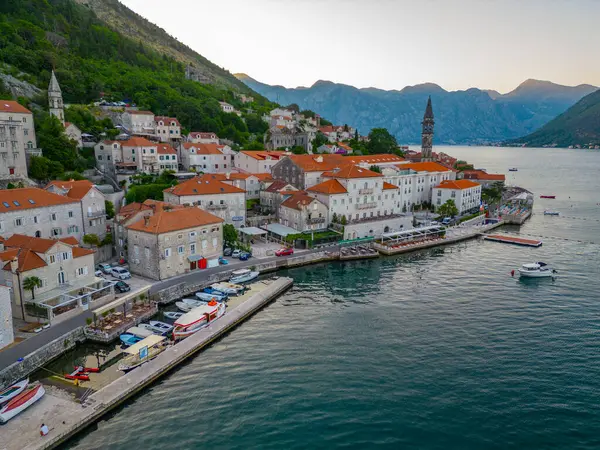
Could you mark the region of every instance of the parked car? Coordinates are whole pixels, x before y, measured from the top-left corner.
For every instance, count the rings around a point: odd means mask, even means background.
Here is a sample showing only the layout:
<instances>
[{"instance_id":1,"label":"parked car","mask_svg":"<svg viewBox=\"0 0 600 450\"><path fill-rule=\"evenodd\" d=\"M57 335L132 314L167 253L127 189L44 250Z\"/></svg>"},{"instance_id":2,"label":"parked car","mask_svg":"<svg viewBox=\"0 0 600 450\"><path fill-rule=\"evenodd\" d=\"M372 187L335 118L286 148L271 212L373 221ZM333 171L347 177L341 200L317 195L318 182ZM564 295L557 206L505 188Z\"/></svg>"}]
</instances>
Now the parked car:
<instances>
[{"instance_id":1,"label":"parked car","mask_svg":"<svg viewBox=\"0 0 600 450\"><path fill-rule=\"evenodd\" d=\"M112 267L110 264L106 263L101 263L96 266L100 269L98 270L100 270L106 274L112 274Z\"/></svg>"},{"instance_id":2,"label":"parked car","mask_svg":"<svg viewBox=\"0 0 600 450\"><path fill-rule=\"evenodd\" d=\"M282 248L276 251L275 254L277 256L283 256L292 255L294 252L293 248L289 247L290 248Z\"/></svg>"},{"instance_id":3,"label":"parked car","mask_svg":"<svg viewBox=\"0 0 600 450\"><path fill-rule=\"evenodd\" d=\"M127 292L131 289L129 285L123 281L118 281L115 286L115 289L120 293Z\"/></svg>"},{"instance_id":4,"label":"parked car","mask_svg":"<svg viewBox=\"0 0 600 450\"><path fill-rule=\"evenodd\" d=\"M115 267L113 268L112 269L112 276L121 280L123 280L131 278L131 275L128 270L122 267Z\"/></svg>"},{"instance_id":5,"label":"parked car","mask_svg":"<svg viewBox=\"0 0 600 450\"><path fill-rule=\"evenodd\" d=\"M95 276L97 277L104 278L104 272L101 271L103 270L96 270L95 272Z\"/></svg>"},{"instance_id":6,"label":"parked car","mask_svg":"<svg viewBox=\"0 0 600 450\"><path fill-rule=\"evenodd\" d=\"M225 248L223 252L223 256L231 256L233 251L233 249L229 248Z\"/></svg>"},{"instance_id":7,"label":"parked car","mask_svg":"<svg viewBox=\"0 0 600 450\"><path fill-rule=\"evenodd\" d=\"M236 249L232 252L231 257L234 258L239 258L241 253L242 252L238 249Z\"/></svg>"},{"instance_id":8,"label":"parked car","mask_svg":"<svg viewBox=\"0 0 600 450\"><path fill-rule=\"evenodd\" d=\"M252 255L250 253L246 252L241 252L239 257L240 261L245 261L249 260Z\"/></svg>"},{"instance_id":9,"label":"parked car","mask_svg":"<svg viewBox=\"0 0 600 450\"><path fill-rule=\"evenodd\" d=\"M223 265L227 265L228 264L228 260L225 258L221 256L218 260L219 264Z\"/></svg>"},{"instance_id":10,"label":"parked car","mask_svg":"<svg viewBox=\"0 0 600 450\"><path fill-rule=\"evenodd\" d=\"M450 225L451 223L451 218L449 217L445 217L442 221L441 223L446 226Z\"/></svg>"}]
</instances>

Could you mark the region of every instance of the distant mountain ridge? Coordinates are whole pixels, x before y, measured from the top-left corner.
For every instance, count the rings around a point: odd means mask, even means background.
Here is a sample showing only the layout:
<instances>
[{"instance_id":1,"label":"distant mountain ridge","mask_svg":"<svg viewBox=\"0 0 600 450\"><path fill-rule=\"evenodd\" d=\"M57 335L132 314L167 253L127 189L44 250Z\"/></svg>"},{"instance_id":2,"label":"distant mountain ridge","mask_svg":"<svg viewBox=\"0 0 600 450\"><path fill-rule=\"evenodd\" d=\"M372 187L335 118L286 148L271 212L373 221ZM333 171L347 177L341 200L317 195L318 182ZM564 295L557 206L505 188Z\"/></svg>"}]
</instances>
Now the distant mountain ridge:
<instances>
[{"instance_id":1,"label":"distant mountain ridge","mask_svg":"<svg viewBox=\"0 0 600 450\"><path fill-rule=\"evenodd\" d=\"M284 105L295 103L303 109L310 109L339 124L349 124L358 128L363 135L376 127L385 127L402 143L420 143L420 125L428 95L432 98L436 121L434 143L439 144L475 143L497 142L515 138L529 134L547 123L584 97L598 88L590 85L566 86L539 80L527 80L507 94L500 94L496 91L473 88L463 91L447 91L435 83L426 83L390 91L374 88L359 89L352 86L319 80L310 87L286 88L282 86L271 86L260 82L245 74L235 74L237 78L254 90L271 100Z\"/></svg>"}]
</instances>

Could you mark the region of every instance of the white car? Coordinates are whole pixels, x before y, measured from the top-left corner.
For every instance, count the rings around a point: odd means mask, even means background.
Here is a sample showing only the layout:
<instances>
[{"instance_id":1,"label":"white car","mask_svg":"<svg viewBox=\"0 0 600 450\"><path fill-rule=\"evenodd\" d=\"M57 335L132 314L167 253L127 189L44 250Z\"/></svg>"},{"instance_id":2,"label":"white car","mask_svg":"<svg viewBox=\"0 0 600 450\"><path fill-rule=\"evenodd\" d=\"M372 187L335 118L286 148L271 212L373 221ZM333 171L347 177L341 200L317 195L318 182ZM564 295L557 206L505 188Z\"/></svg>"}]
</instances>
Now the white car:
<instances>
[{"instance_id":1,"label":"white car","mask_svg":"<svg viewBox=\"0 0 600 450\"><path fill-rule=\"evenodd\" d=\"M131 273L130 275L129 271L122 267L113 267L112 270L112 276L118 279L123 280L130 279L131 277Z\"/></svg>"},{"instance_id":2,"label":"white car","mask_svg":"<svg viewBox=\"0 0 600 450\"><path fill-rule=\"evenodd\" d=\"M241 250L237 249L233 251L231 255L232 258L239 258L241 253Z\"/></svg>"},{"instance_id":3,"label":"white car","mask_svg":"<svg viewBox=\"0 0 600 450\"><path fill-rule=\"evenodd\" d=\"M97 266L99 270L100 270L106 274L111 274L112 272L112 267L110 264L106 263L101 263Z\"/></svg>"}]
</instances>

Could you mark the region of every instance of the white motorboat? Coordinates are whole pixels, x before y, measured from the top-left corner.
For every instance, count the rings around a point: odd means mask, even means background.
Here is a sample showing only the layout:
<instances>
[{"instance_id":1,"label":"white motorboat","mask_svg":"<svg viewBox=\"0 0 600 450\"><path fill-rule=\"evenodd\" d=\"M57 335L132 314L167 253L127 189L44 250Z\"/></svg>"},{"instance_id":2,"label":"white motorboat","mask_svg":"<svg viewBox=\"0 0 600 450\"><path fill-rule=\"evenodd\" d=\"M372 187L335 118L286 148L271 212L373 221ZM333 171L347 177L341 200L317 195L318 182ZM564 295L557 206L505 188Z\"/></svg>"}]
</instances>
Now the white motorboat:
<instances>
[{"instance_id":1,"label":"white motorboat","mask_svg":"<svg viewBox=\"0 0 600 450\"><path fill-rule=\"evenodd\" d=\"M232 272L232 275L229 281L233 283L239 284L246 283L255 279L261 274L257 271L252 271L249 269L240 269Z\"/></svg>"},{"instance_id":2,"label":"white motorboat","mask_svg":"<svg viewBox=\"0 0 600 450\"><path fill-rule=\"evenodd\" d=\"M134 326L125 331L127 332L126 333L137 337L143 339L154 334L152 331L139 326Z\"/></svg>"},{"instance_id":3,"label":"white motorboat","mask_svg":"<svg viewBox=\"0 0 600 450\"><path fill-rule=\"evenodd\" d=\"M173 335L175 339L182 339L195 333L219 318L225 313L226 307L225 303L213 300L205 305L193 309L193 310L179 318L175 323L175 327L173 331Z\"/></svg>"},{"instance_id":4,"label":"white motorboat","mask_svg":"<svg viewBox=\"0 0 600 450\"><path fill-rule=\"evenodd\" d=\"M0 391L0 404L2 404L9 401L13 398L20 394L27 386L30 380L25 379L6 388Z\"/></svg>"},{"instance_id":5,"label":"white motorboat","mask_svg":"<svg viewBox=\"0 0 600 450\"><path fill-rule=\"evenodd\" d=\"M0 423L5 423L9 420L17 415L42 398L45 393L44 387L40 384L36 384L34 385L30 385L19 394L6 403L0 410Z\"/></svg>"},{"instance_id":6,"label":"white motorboat","mask_svg":"<svg viewBox=\"0 0 600 450\"><path fill-rule=\"evenodd\" d=\"M183 312L178 312L168 311L163 313L163 315L169 319L174 320L178 319L180 317L184 314Z\"/></svg>"},{"instance_id":7,"label":"white motorboat","mask_svg":"<svg viewBox=\"0 0 600 450\"><path fill-rule=\"evenodd\" d=\"M118 370L126 372L131 370L154 358L164 351L167 347L166 338L162 336L153 335L140 341L124 350L127 355L118 365Z\"/></svg>"},{"instance_id":8,"label":"white motorboat","mask_svg":"<svg viewBox=\"0 0 600 450\"><path fill-rule=\"evenodd\" d=\"M228 299L226 294L221 294L214 292L210 293L204 292L198 292L195 294L197 298L206 302L213 300L213 299L219 302L222 302Z\"/></svg>"},{"instance_id":9,"label":"white motorboat","mask_svg":"<svg viewBox=\"0 0 600 450\"><path fill-rule=\"evenodd\" d=\"M177 302L176 303L177 308L185 313L186 313L197 307L204 305L208 302L192 299L182 299L181 301Z\"/></svg>"},{"instance_id":10,"label":"white motorboat","mask_svg":"<svg viewBox=\"0 0 600 450\"><path fill-rule=\"evenodd\" d=\"M215 283L210 286L212 289L227 295L236 295L244 291L244 287L243 285L226 282L222 282L218 283Z\"/></svg>"},{"instance_id":11,"label":"white motorboat","mask_svg":"<svg viewBox=\"0 0 600 450\"><path fill-rule=\"evenodd\" d=\"M553 216L558 216L561 214L557 211L544 210L544 215Z\"/></svg>"},{"instance_id":12,"label":"white motorboat","mask_svg":"<svg viewBox=\"0 0 600 450\"><path fill-rule=\"evenodd\" d=\"M546 265L548 264L541 262L534 263L523 264L521 268L517 269L521 277L532 278L552 277L557 272Z\"/></svg>"},{"instance_id":13,"label":"white motorboat","mask_svg":"<svg viewBox=\"0 0 600 450\"><path fill-rule=\"evenodd\" d=\"M149 321L148 325L144 323L138 325L138 327L148 330L155 334L162 335L166 334L173 329L172 325L163 322L157 321Z\"/></svg>"}]
</instances>

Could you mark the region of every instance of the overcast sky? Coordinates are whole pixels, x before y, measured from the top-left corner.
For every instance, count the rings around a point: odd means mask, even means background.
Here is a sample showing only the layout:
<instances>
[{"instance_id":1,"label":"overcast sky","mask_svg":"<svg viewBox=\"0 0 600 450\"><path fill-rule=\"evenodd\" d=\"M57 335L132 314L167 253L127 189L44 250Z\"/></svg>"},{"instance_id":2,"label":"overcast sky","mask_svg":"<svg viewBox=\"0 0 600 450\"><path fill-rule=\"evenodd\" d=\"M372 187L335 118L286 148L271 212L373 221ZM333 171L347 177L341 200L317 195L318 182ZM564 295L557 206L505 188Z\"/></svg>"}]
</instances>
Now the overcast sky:
<instances>
[{"instance_id":1,"label":"overcast sky","mask_svg":"<svg viewBox=\"0 0 600 450\"><path fill-rule=\"evenodd\" d=\"M396 89L425 82L435 82L449 91L474 87L508 92L526 79L533 78L569 85L587 83L600 86L600 24L600 0L167 0L120 0L125 4L210 60L234 73L243 72L262 82L290 87L308 86L321 79L357 86Z\"/></svg>"}]
</instances>

